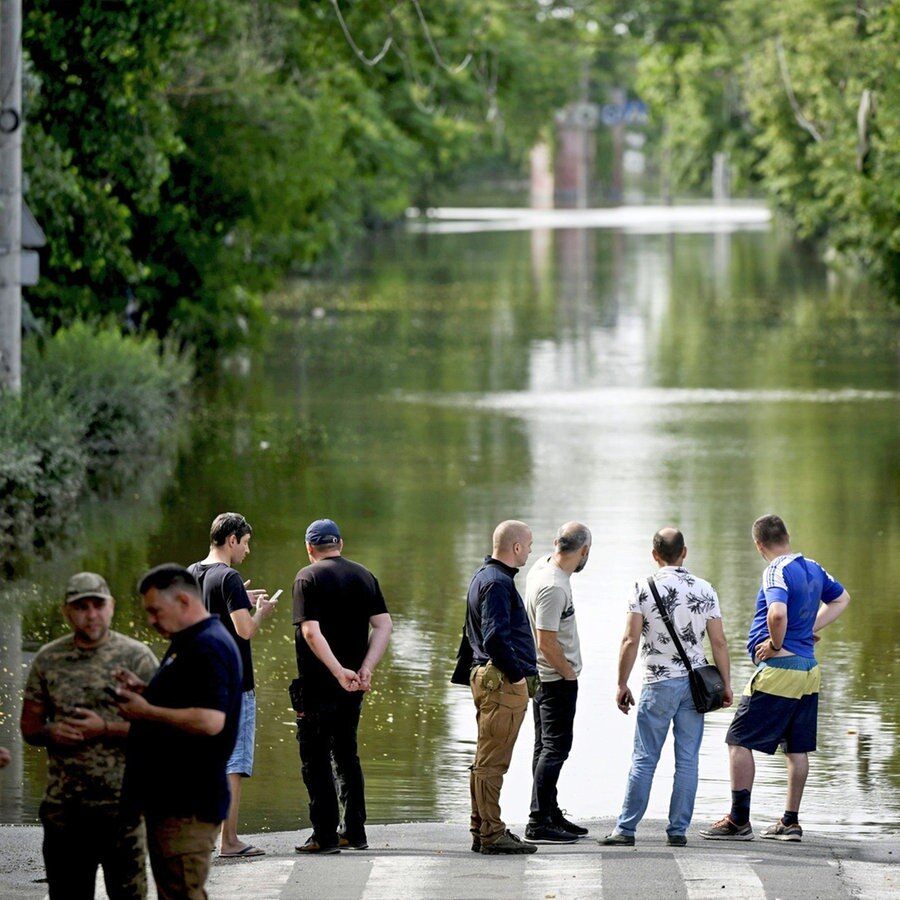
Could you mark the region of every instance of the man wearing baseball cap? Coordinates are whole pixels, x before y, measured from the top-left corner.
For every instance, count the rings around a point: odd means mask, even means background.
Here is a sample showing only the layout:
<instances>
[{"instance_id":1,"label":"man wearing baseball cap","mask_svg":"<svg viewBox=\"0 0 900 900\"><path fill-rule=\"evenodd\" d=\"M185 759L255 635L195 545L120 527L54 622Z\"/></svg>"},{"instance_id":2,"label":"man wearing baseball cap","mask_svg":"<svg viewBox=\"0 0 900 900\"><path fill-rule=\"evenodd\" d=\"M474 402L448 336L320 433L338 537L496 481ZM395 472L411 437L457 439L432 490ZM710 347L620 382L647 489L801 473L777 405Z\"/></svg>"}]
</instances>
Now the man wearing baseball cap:
<instances>
[{"instance_id":1,"label":"man wearing baseball cap","mask_svg":"<svg viewBox=\"0 0 900 900\"><path fill-rule=\"evenodd\" d=\"M342 556L343 542L338 526L332 519L318 519L307 527L305 539L310 565L298 571L293 588L293 615L298 676L291 686L291 697L297 718L297 731L302 773L309 797L309 810L313 831L307 841L295 849L301 853L336 853L341 848L366 849L364 780L357 749L357 732L364 693L370 690L372 673L387 648L393 624L377 579L365 567ZM338 800L338 789L344 809L341 823ZM332 767L332 759L337 773L337 788Z\"/></svg>"},{"instance_id":2,"label":"man wearing baseball cap","mask_svg":"<svg viewBox=\"0 0 900 900\"><path fill-rule=\"evenodd\" d=\"M94 898L97 866L102 866L109 898L146 898L145 835L141 818L121 812L119 800L125 764L125 740L130 728L109 690L117 683L113 672L123 667L148 680L158 668L157 659L146 645L109 629L116 604L105 579L96 573L80 572L69 579L64 597L63 614L72 632L43 646L34 657L25 687L20 729L26 742L46 747L48 754L48 782L39 813L44 829L43 853L50 898Z\"/></svg>"}]
</instances>

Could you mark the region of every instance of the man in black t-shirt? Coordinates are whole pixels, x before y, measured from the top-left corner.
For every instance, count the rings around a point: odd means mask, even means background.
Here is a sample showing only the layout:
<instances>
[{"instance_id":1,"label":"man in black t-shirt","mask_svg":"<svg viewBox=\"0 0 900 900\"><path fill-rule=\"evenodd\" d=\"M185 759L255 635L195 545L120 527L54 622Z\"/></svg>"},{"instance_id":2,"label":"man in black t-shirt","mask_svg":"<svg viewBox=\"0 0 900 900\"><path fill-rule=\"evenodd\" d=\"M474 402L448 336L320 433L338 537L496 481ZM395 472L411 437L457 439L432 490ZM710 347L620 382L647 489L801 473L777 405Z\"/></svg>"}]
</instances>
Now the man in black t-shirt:
<instances>
[{"instance_id":1,"label":"man in black t-shirt","mask_svg":"<svg viewBox=\"0 0 900 900\"><path fill-rule=\"evenodd\" d=\"M117 670L119 710L132 723L128 739L122 796L125 808L144 813L151 865L160 900L207 897L204 889L217 833L230 805L225 765L234 744L240 715L242 669L238 650L219 619L205 611L196 579L183 567L167 563L146 573L139 587L149 624L172 641L155 675L146 686L132 671Z\"/></svg>"},{"instance_id":2,"label":"man in black t-shirt","mask_svg":"<svg viewBox=\"0 0 900 900\"><path fill-rule=\"evenodd\" d=\"M371 689L371 675L387 648L393 625L377 580L364 566L342 557L343 543L338 527L331 519L318 519L306 529L306 549L311 564L298 572L293 589L295 640L299 676L290 687L297 718L297 734L304 782L309 795L309 809L313 832L306 843L296 848L300 853L334 853L342 847L366 849L364 780L357 750L357 731L364 694ZM339 817L338 791L343 809L343 824Z\"/></svg>"},{"instance_id":3,"label":"man in black t-shirt","mask_svg":"<svg viewBox=\"0 0 900 900\"><path fill-rule=\"evenodd\" d=\"M188 567L201 587L204 605L209 612L218 616L234 640L240 652L243 670L243 683L241 720L234 748L226 768L231 796L231 807L222 824L220 851L221 857L246 857L263 855L265 851L241 841L237 833L242 779L252 775L255 739L256 703L251 641L263 621L273 614L275 603L263 589L247 591L242 578L234 567L241 564L249 553L252 530L246 519L238 513L226 512L217 516L211 525L209 552L205 559Z\"/></svg>"}]
</instances>

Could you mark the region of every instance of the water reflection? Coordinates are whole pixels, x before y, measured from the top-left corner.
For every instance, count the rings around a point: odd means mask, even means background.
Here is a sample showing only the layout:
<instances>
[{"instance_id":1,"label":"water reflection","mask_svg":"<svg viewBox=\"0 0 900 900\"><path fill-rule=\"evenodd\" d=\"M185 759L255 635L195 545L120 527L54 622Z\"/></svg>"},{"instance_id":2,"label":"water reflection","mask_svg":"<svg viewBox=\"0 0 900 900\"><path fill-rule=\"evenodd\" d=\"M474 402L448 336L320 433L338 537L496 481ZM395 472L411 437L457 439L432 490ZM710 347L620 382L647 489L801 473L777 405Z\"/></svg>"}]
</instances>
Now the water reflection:
<instances>
[{"instance_id":1,"label":"water reflection","mask_svg":"<svg viewBox=\"0 0 900 900\"><path fill-rule=\"evenodd\" d=\"M60 632L55 600L70 568L104 571L120 599L115 627L143 635L133 579L149 564L171 559L189 563L206 551L208 521L223 508L239 509L254 525L254 549L243 570L256 586L288 589L305 559L301 536L308 521L327 514L340 522L348 554L378 574L395 622L394 640L366 704L360 733L372 820L466 819L475 716L467 692L446 683L459 635L466 583L487 549L495 522L514 516L534 525L536 553L549 550L557 525L574 517L589 523L596 539L590 565L573 580L585 661L575 745L559 789L572 816L614 816L622 800L633 725L613 707L617 651L632 583L650 570L649 538L664 523L680 524L688 538L690 566L719 589L739 685L751 672L742 648L763 566L749 539L749 525L758 514L775 509L786 518L798 548L823 562L849 588L855 603L820 645L825 677L819 746L803 807L804 825L833 829L845 821L874 830L900 826L898 728L900 663L886 650L900 638L900 617L891 593L900 578L897 314L857 294L827 291L824 276L772 233L641 234L568 228L541 231L390 235L368 245L355 268L337 281L289 286L274 302L270 346L213 385L160 498L124 505L125 517L92 518L65 561L24 581L11 607L23 633L5 627L2 737L13 742L28 649ZM257 773L244 790L245 830L299 827L308 821L286 688L294 665L289 603L255 640L259 711ZM724 738L730 712L708 716L696 817L720 817L729 799ZM3 821L33 820L42 787L41 754L17 745L21 778L1 774ZM527 817L530 740L525 726L503 797L510 822ZM783 808L783 764L778 758L760 763L753 809L774 817ZM670 750L660 763L649 815L665 814L672 766Z\"/></svg>"}]
</instances>

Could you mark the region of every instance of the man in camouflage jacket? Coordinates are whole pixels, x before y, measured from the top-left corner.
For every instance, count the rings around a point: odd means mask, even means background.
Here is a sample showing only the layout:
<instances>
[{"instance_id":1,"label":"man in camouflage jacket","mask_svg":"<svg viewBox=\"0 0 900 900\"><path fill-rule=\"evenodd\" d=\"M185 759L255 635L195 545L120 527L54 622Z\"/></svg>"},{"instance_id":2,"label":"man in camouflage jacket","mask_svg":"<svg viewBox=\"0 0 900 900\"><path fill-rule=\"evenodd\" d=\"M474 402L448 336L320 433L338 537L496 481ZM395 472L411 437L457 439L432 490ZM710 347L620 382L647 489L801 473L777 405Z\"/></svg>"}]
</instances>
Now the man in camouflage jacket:
<instances>
[{"instance_id":1,"label":"man in camouflage jacket","mask_svg":"<svg viewBox=\"0 0 900 900\"><path fill-rule=\"evenodd\" d=\"M48 782L39 813L44 829L43 853L51 900L94 898L97 866L103 867L107 895L115 900L147 897L145 864L146 842L141 817L122 813L119 802L125 763L125 741L131 725L120 714L115 697L115 670L126 669L149 681L158 666L157 659L146 645L109 629L116 603L103 577L84 571L71 577L68 583L62 611L73 632L42 647L35 656L26 683L21 721L22 735L28 743L48 748Z\"/></svg>"}]
</instances>

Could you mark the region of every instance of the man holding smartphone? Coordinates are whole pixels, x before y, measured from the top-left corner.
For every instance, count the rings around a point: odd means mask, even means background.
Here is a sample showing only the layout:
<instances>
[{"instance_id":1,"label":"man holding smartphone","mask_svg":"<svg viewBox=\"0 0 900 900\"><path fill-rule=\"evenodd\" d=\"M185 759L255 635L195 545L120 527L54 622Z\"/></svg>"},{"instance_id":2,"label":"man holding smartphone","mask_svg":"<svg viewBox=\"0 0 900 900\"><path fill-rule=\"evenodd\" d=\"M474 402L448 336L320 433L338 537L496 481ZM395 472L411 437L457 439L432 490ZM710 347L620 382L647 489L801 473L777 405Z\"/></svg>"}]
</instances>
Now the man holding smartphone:
<instances>
[{"instance_id":1,"label":"man holding smartphone","mask_svg":"<svg viewBox=\"0 0 900 900\"><path fill-rule=\"evenodd\" d=\"M97 867L102 866L108 896L115 899L147 897L145 866L146 840L140 816L123 813L119 800L125 765L125 743L130 727L115 698L115 670L125 668L148 681L157 670L158 660L146 645L110 629L116 603L105 580L99 574L84 572L71 576L67 585L62 612L73 632L43 646L35 656L26 682L21 720L22 735L29 744L46 747L48 754L48 782L39 813L44 829L43 850L50 900L94 900Z\"/></svg>"},{"instance_id":2,"label":"man holding smartphone","mask_svg":"<svg viewBox=\"0 0 900 900\"><path fill-rule=\"evenodd\" d=\"M237 740L226 768L231 796L230 812L222 824L219 852L220 857L250 857L264 855L265 851L241 841L237 832L242 779L252 775L254 756L256 711L255 688L251 647L250 643L264 621L272 615L277 601L263 589L247 590L244 581L234 567L239 566L250 552L251 525L239 513L227 512L217 516L211 525L209 551L206 558L187 567L200 586L204 605L209 612L218 616L236 643L241 656L243 671L243 688L241 714Z\"/></svg>"}]
</instances>

